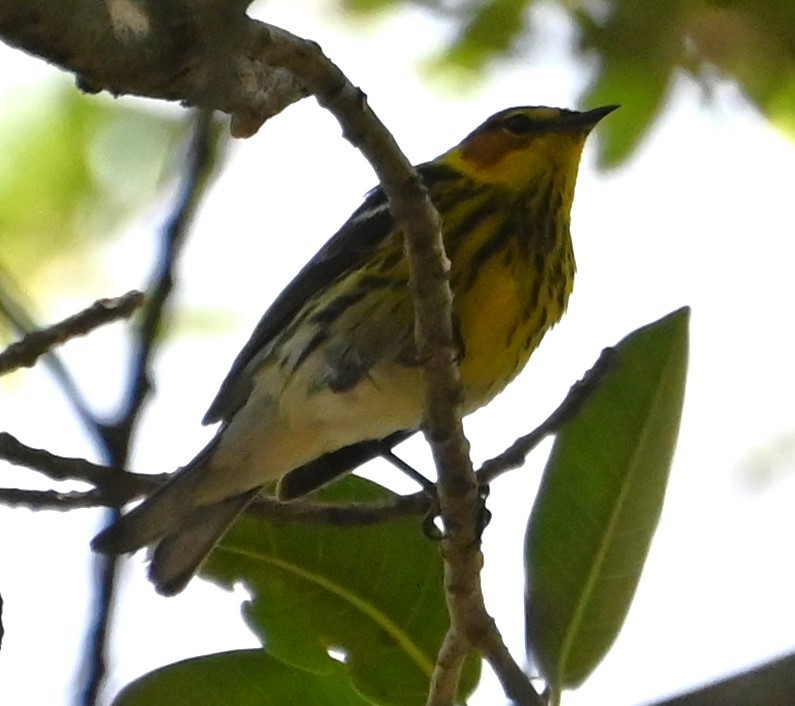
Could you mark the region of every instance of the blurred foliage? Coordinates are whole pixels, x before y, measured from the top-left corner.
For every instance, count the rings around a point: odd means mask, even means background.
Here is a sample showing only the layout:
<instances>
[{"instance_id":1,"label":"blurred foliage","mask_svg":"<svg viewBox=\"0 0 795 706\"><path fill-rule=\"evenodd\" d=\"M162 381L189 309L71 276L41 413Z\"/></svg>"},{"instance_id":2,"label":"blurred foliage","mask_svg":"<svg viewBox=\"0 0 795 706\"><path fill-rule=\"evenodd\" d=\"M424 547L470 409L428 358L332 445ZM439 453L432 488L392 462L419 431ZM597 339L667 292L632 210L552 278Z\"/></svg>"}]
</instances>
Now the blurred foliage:
<instances>
[{"instance_id":1,"label":"blurred foliage","mask_svg":"<svg viewBox=\"0 0 795 706\"><path fill-rule=\"evenodd\" d=\"M792 136L795 132L795 2L788 0L564 0L557 2L545 0L544 4L559 7L577 28L577 44L572 50L596 61L594 78L582 101L586 106L620 102L625 109L600 130L603 164L614 165L627 158L656 118L668 98L675 74L686 72L708 87L718 80L733 80L772 123ZM443 52L443 66L463 68L478 74L515 52L521 44L544 32L543 25L532 22L532 11L538 0L472 0L463 3L450 0L336 0L341 7L352 13L378 12L402 4L420 5L452 24L453 38Z\"/></svg>"},{"instance_id":2,"label":"blurred foliage","mask_svg":"<svg viewBox=\"0 0 795 706\"><path fill-rule=\"evenodd\" d=\"M56 85L4 97L0 133L0 267L24 291L44 266L63 256L78 257L99 240L107 238L134 213L150 202L180 164L173 153L184 136L187 124L178 112L176 118L165 113L146 110L130 102L120 103L94 96L84 96L63 80Z\"/></svg>"}]
</instances>

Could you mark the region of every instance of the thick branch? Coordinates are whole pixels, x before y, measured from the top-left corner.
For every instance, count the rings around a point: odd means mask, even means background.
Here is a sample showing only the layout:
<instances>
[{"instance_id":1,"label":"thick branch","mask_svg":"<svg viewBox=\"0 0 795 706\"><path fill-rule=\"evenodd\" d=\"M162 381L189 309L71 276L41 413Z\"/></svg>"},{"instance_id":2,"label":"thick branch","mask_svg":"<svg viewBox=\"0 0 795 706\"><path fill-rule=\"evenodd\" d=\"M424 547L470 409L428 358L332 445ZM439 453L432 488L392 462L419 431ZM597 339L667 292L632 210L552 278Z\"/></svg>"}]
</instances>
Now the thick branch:
<instances>
[{"instance_id":1,"label":"thick branch","mask_svg":"<svg viewBox=\"0 0 795 706\"><path fill-rule=\"evenodd\" d=\"M220 110L233 116L233 127L239 135L253 134L263 122L306 94L304 89L287 70L266 63L257 54L254 38L247 28L251 20L244 14L249 1L210 0L60 0L4 0L0 5L0 39L76 74L79 85L90 92L106 90L115 95L127 94L177 101L202 108Z\"/></svg>"},{"instance_id":2,"label":"thick branch","mask_svg":"<svg viewBox=\"0 0 795 706\"><path fill-rule=\"evenodd\" d=\"M426 706L445 706L456 702L462 671L471 646L469 640L455 628L451 627L447 632L437 656L435 667L432 677Z\"/></svg>"}]
</instances>

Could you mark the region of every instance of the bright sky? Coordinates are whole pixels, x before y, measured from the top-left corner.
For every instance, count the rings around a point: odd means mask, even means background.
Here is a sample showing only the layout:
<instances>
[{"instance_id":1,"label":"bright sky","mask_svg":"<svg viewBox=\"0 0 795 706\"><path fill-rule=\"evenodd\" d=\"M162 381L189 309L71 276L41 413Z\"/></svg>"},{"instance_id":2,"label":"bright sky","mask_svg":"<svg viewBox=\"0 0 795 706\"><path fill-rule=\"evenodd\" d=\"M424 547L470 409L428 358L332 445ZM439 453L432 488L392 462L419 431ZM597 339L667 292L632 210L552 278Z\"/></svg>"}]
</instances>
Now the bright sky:
<instances>
[{"instance_id":1,"label":"bright sky","mask_svg":"<svg viewBox=\"0 0 795 706\"><path fill-rule=\"evenodd\" d=\"M498 451L545 416L606 344L684 304L692 305L692 353L683 426L663 516L630 617L613 650L581 690L564 695L564 705L640 703L795 648L795 575L788 541L795 535L795 427L793 421L795 339L791 332L790 304L795 298L791 205L795 149L764 122L731 85L722 85L708 99L690 79L681 77L661 120L629 164L614 174L596 173L591 150L585 154L572 218L579 273L567 318L545 341L526 372L490 407L467 420L476 462ZM335 122L308 99L272 121L253 140L235 144L231 164L207 198L182 266L179 299L186 307L233 310L234 320L226 335L176 338L158 364L159 395L144 419L133 468L159 473L185 463L210 432L198 423L233 357L268 302L355 207L375 179L366 163L342 138ZM274 0L260 8L271 22L314 39L368 93L371 103L413 161L432 159L496 109L521 104L573 105L589 74L564 52L567 24L555 12L542 11L552 38L490 75L476 91L435 87L418 77L419 62L437 47L442 28L415 9L355 31L339 22L320 2L300 4ZM1 508L0 578L6 633L0 665L0 703L69 704L91 601L89 541L101 519L99 513L39 514ZM203 652L256 644L239 617L240 598L196 580L177 598L162 599L145 580L143 554L127 563L114 632L111 688L115 691L137 675L168 662ZM489 502L495 517L485 536L487 599L516 656L523 654L521 537L543 455L538 453L525 468L495 483ZM87 455L92 449L48 378L35 372L17 376L0 411L0 426L26 441L68 455ZM57 312L63 315L94 299L140 286L151 262L155 218L148 219L106 255L106 281L75 279L74 297ZM116 361L122 342L115 331L104 331L68 348L68 359L98 406L113 409L124 361ZM488 678L472 706L494 705L498 688ZM31 484L31 474L3 469L4 485ZM406 454L422 453L417 443Z\"/></svg>"}]
</instances>

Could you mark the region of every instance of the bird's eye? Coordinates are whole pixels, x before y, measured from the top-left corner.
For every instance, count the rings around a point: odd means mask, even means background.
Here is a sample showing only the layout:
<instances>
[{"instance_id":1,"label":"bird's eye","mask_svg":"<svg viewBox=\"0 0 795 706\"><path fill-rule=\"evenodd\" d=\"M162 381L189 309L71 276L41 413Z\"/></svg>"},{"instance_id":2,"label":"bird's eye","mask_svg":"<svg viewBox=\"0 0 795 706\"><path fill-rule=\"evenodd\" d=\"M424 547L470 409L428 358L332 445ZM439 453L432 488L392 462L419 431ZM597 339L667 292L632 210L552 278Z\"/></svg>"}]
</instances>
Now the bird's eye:
<instances>
[{"instance_id":1,"label":"bird's eye","mask_svg":"<svg viewBox=\"0 0 795 706\"><path fill-rule=\"evenodd\" d=\"M501 127L508 132L515 135L526 135L537 130L537 122L525 114L517 113L504 120Z\"/></svg>"}]
</instances>

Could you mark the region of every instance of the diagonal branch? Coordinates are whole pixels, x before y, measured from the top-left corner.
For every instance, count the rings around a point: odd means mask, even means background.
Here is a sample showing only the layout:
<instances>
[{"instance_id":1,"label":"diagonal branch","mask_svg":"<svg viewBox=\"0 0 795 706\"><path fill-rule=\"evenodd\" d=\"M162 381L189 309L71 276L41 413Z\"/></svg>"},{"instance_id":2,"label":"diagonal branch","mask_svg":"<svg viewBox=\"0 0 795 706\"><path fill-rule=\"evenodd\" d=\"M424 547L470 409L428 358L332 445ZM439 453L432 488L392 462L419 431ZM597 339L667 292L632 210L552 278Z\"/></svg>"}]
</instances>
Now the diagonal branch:
<instances>
[{"instance_id":1,"label":"diagonal branch","mask_svg":"<svg viewBox=\"0 0 795 706\"><path fill-rule=\"evenodd\" d=\"M480 580L483 559L480 547L482 503L461 420L462 385L455 360L456 352L452 324L452 294L448 279L449 266L442 239L440 220L419 178L391 136L370 110L363 93L352 85L316 45L261 24L255 30L261 37L261 52L267 62L287 67L341 123L345 137L361 150L376 171L395 218L403 225L415 311L415 335L427 382L424 427L438 470L438 499L447 537L440 543L445 564L445 585L451 624L451 642L457 659L450 660L451 679L442 678L438 671L446 669L446 659L439 660L427 704L446 706L453 703L462 666L463 642L475 647L503 641L485 607ZM456 686L437 693L434 687L454 681ZM536 694L525 677L526 689Z\"/></svg>"},{"instance_id":2,"label":"diagonal branch","mask_svg":"<svg viewBox=\"0 0 795 706\"><path fill-rule=\"evenodd\" d=\"M192 218L216 165L217 130L210 112L203 111L196 113L196 121L188 156L188 161L182 189L173 212L164 230L161 251L147 291L147 301L138 325L133 345L134 349L125 408L115 423L104 425L103 433L112 465L125 466L134 429L152 387L150 366L167 310L166 304L174 287L174 276L178 258L185 241Z\"/></svg>"},{"instance_id":3,"label":"diagonal branch","mask_svg":"<svg viewBox=\"0 0 795 706\"><path fill-rule=\"evenodd\" d=\"M101 441L99 434L99 424L94 414L90 409L81 391L56 350L50 349L44 353L44 365L49 369L55 380L62 390L65 397L88 433L95 439ZM35 322L22 303L22 298L8 281L3 281L0 287L0 311L20 337L25 337L39 330L39 326Z\"/></svg>"},{"instance_id":4,"label":"diagonal branch","mask_svg":"<svg viewBox=\"0 0 795 706\"><path fill-rule=\"evenodd\" d=\"M504 473L523 465L528 454L542 441L547 437L555 434L568 422L574 418L591 395L597 388L614 363L614 348L605 348L594 365L569 390L566 396L556 409L537 427L527 434L520 437L503 452L483 463L476 473L480 485L487 485Z\"/></svg>"},{"instance_id":5,"label":"diagonal branch","mask_svg":"<svg viewBox=\"0 0 795 706\"><path fill-rule=\"evenodd\" d=\"M131 291L124 295L111 299L100 299L84 310L47 328L33 331L25 335L23 339L10 345L0 353L0 376L21 367L32 367L40 357L50 352L52 348L76 337L84 335L105 324L129 317L143 302L143 293L136 291Z\"/></svg>"},{"instance_id":6,"label":"diagonal branch","mask_svg":"<svg viewBox=\"0 0 795 706\"><path fill-rule=\"evenodd\" d=\"M444 643L427 704L446 706L454 702L467 645L477 647L488 642L480 637L487 630L491 642L502 640L485 607L479 578L483 560L480 549L481 499L461 421L462 385L455 360L456 352L452 326L452 294L448 280L449 266L442 240L440 220L419 178L393 139L369 108L363 93L349 83L340 70L323 55L318 46L261 24L256 31L261 35L263 55L268 62L288 67L338 120L347 139L360 149L375 169L395 217L404 229L415 310L415 335L427 382L424 429L434 456L439 475L438 488L439 504L446 532L441 544L445 567L445 585L451 622L450 639ZM526 678L526 687L535 694Z\"/></svg>"}]
</instances>

